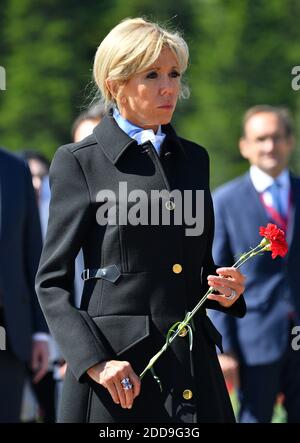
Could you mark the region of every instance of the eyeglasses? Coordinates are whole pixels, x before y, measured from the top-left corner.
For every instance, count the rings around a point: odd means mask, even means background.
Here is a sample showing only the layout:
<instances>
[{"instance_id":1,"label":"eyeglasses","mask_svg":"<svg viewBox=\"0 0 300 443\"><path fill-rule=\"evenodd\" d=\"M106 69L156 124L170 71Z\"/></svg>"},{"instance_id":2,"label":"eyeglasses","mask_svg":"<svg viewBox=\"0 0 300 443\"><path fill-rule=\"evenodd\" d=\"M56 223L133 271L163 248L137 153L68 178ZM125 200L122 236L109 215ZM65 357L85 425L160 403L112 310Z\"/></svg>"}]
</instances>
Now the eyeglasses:
<instances>
[{"instance_id":1,"label":"eyeglasses","mask_svg":"<svg viewBox=\"0 0 300 443\"><path fill-rule=\"evenodd\" d=\"M264 136L258 137L255 139L253 141L258 144L262 144L268 142L266 141L271 141L275 144L278 144L284 142L287 138L287 136L285 135L281 135L277 134L279 135L268 136Z\"/></svg>"}]
</instances>

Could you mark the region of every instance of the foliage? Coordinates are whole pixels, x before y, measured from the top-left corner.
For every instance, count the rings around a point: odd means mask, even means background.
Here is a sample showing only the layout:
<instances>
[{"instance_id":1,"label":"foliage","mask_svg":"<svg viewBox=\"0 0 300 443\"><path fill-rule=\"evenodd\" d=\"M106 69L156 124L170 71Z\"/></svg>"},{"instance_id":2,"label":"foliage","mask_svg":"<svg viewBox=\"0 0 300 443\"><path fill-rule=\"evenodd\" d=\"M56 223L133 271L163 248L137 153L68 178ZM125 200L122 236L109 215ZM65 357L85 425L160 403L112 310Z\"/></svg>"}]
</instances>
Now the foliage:
<instances>
[{"instance_id":1,"label":"foliage","mask_svg":"<svg viewBox=\"0 0 300 443\"><path fill-rule=\"evenodd\" d=\"M70 128L73 120L80 111L91 99L92 62L96 48L108 31L123 18L143 15L183 31L190 47L191 61L187 76L191 91L191 99L180 102L174 121L179 133L186 137L206 146L211 156L213 186L222 183L247 169L247 163L241 159L237 148L242 114L250 106L260 103L287 105L295 116L296 128L300 127L300 93L291 89L291 71L293 66L299 65L300 33L298 22L300 3L296 0L178 0L166 0L157 3L150 0L88 0L84 2L77 0L42 0L2 0L0 15L0 65L5 67L7 72L7 91L0 91L0 124L1 144L12 150L28 147L36 148L51 157L58 146L70 141ZM300 172L300 156L297 151L292 165L295 172Z\"/></svg>"}]
</instances>

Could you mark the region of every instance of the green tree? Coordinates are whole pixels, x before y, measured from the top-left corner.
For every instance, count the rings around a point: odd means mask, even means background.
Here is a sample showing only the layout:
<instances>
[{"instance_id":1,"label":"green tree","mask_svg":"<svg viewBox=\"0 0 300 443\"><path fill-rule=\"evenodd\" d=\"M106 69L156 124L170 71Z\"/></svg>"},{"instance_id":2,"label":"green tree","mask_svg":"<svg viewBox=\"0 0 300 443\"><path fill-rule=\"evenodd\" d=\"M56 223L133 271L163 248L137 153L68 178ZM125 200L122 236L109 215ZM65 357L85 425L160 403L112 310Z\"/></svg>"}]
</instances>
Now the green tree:
<instances>
[{"instance_id":1,"label":"green tree","mask_svg":"<svg viewBox=\"0 0 300 443\"><path fill-rule=\"evenodd\" d=\"M212 161L212 184L217 185L247 169L247 163L241 159L237 149L242 114L250 106L261 103L289 106L299 119L299 96L291 89L291 67L299 63L299 55L300 30L298 23L300 4L294 0L274 0L270 1L232 0L215 0L211 1L198 1L198 34L193 43L195 56L191 63L190 80L193 97L190 112L183 118L182 125L185 134L202 143L208 148ZM299 173L299 153L296 157L297 167Z\"/></svg>"},{"instance_id":2,"label":"green tree","mask_svg":"<svg viewBox=\"0 0 300 443\"><path fill-rule=\"evenodd\" d=\"M70 126L75 113L78 113L77 104L84 91L84 85L90 80L91 74L90 69L92 59L86 60L89 56L86 42L89 37L89 22L86 11L93 17L92 11L88 9L89 3L96 8L97 17L104 17L105 6L112 5L112 0L101 1L101 15L99 2L86 1L84 4L78 0L66 0L62 3L55 0L45 0L41 3L37 0L10 0L5 7L3 20L5 25L3 32L6 45L5 64L7 72L7 91L1 94L0 101L0 121L1 143L14 150L18 150L26 146L38 149L51 157L58 145L70 141Z\"/></svg>"},{"instance_id":3,"label":"green tree","mask_svg":"<svg viewBox=\"0 0 300 443\"><path fill-rule=\"evenodd\" d=\"M92 80L92 67L95 50L108 31L125 17L143 16L182 31L190 49L190 65L186 77L191 89L191 99L181 101L174 117L174 122L179 133L207 147L211 157L212 185L217 185L244 171L248 164L241 159L237 148L242 114L250 106L260 103L266 103L289 106L295 116L297 132L300 137L300 94L291 89L291 71L293 66L299 65L300 33L298 22L300 3L295 0L171 0L156 3L151 0L66 0L62 2L55 0L2 0L0 20L0 64L7 68L7 90L0 92L0 122L1 144L15 150L25 147L35 147L51 157L59 145L70 141L70 128L73 120L83 107L88 105L93 95ZM298 149L293 160L294 172L300 172L300 157Z\"/></svg>"}]
</instances>

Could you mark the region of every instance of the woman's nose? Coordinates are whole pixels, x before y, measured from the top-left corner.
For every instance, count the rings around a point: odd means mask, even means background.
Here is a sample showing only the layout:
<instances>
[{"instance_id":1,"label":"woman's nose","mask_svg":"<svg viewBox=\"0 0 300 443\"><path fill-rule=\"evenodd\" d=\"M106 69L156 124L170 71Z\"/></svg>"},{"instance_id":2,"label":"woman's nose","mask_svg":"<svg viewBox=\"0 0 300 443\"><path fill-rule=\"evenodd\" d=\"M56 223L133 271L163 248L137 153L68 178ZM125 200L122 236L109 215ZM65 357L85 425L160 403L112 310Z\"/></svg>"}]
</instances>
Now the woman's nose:
<instances>
[{"instance_id":1,"label":"woman's nose","mask_svg":"<svg viewBox=\"0 0 300 443\"><path fill-rule=\"evenodd\" d=\"M174 86L171 80L171 79L167 78L169 79L164 80L160 86L160 91L161 95L170 95L174 93Z\"/></svg>"}]
</instances>

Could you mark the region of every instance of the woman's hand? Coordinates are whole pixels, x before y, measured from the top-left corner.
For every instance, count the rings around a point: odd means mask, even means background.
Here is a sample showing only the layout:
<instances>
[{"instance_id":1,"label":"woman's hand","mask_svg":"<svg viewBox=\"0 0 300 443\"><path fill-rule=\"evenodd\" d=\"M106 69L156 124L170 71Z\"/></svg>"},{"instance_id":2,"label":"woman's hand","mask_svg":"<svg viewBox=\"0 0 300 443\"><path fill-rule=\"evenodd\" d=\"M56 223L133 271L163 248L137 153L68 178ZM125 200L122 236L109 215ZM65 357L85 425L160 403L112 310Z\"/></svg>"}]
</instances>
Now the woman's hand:
<instances>
[{"instance_id":1,"label":"woman's hand","mask_svg":"<svg viewBox=\"0 0 300 443\"><path fill-rule=\"evenodd\" d=\"M87 370L88 375L97 383L106 388L109 392L113 400L116 404L120 404L124 408L131 409L135 398L139 395L141 387L141 383L139 378L133 370L129 362L125 361L109 360L95 365ZM125 390L121 382L121 381L128 377L133 388Z\"/></svg>"},{"instance_id":2,"label":"woman's hand","mask_svg":"<svg viewBox=\"0 0 300 443\"><path fill-rule=\"evenodd\" d=\"M207 297L209 299L218 301L222 306L227 308L237 301L237 300L244 291L245 289L245 277L238 269L231 267L224 267L216 269L216 271L219 276L215 276L211 275L208 276L208 285L216 289L220 294L211 294Z\"/></svg>"}]
</instances>

